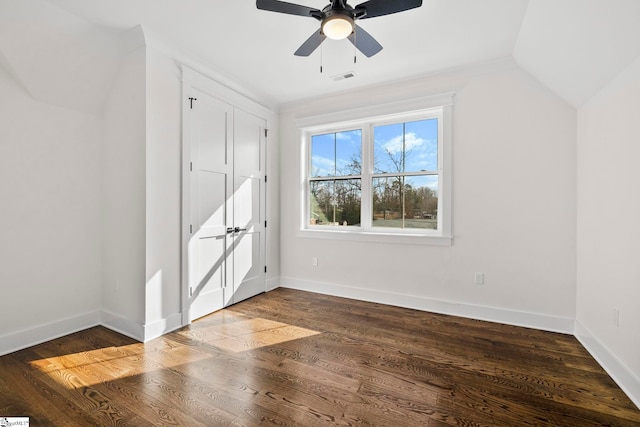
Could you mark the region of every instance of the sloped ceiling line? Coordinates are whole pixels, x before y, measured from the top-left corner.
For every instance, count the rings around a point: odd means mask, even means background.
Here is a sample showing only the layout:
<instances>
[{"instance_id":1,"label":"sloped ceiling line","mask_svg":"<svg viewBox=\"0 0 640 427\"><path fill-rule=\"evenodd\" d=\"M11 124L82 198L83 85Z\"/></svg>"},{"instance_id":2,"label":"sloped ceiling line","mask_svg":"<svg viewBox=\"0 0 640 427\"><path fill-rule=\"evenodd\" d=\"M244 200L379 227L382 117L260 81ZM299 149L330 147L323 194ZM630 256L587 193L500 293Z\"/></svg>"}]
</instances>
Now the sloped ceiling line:
<instances>
[{"instance_id":1,"label":"sloped ceiling line","mask_svg":"<svg viewBox=\"0 0 640 427\"><path fill-rule=\"evenodd\" d=\"M33 98L39 101L84 112L101 114L121 58L121 41L117 35L103 30L81 18L65 11L43 0L19 0L21 1L0 2L0 53L4 67Z\"/></svg>"},{"instance_id":2,"label":"sloped ceiling line","mask_svg":"<svg viewBox=\"0 0 640 427\"><path fill-rule=\"evenodd\" d=\"M367 20L365 28L385 46L381 54L353 63L353 50L349 43L327 43L323 51L326 73L318 73L318 57L298 58L292 53L316 26L316 21L256 10L255 1L227 2L223 10L210 0L191 0L187 2L160 0L22 0L0 2L0 62L36 99L96 114L101 111L117 69L121 50L119 35L139 25L171 43L177 50L192 53L199 61L252 93L262 94L268 105L281 105L300 100L434 74L439 71L458 68L512 55L521 67L573 106L581 106L640 55L640 0L483 0L425 0L422 7L398 14ZM345 71L355 71L356 77L336 82L330 76ZM327 0L298 0L316 6Z\"/></svg>"},{"instance_id":3,"label":"sloped ceiling line","mask_svg":"<svg viewBox=\"0 0 640 427\"><path fill-rule=\"evenodd\" d=\"M586 2L582 0L537 0L530 1L515 45L513 55L519 65L576 108L588 101L603 87L636 59L640 56L640 2L636 0L593 0Z\"/></svg>"}]
</instances>

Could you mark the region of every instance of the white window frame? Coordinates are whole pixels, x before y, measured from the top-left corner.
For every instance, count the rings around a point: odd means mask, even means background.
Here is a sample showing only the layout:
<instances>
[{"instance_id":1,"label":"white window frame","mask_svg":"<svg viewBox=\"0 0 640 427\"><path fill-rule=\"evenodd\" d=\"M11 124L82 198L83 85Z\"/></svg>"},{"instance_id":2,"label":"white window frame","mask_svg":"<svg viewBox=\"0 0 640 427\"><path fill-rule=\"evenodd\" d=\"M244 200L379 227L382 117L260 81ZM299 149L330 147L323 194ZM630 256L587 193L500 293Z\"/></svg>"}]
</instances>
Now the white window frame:
<instances>
[{"instance_id":1,"label":"white window frame","mask_svg":"<svg viewBox=\"0 0 640 427\"><path fill-rule=\"evenodd\" d=\"M347 240L393 243L439 245L451 245L452 237L451 161L453 93L414 99L395 103L333 113L301 119L295 124L300 133L301 147L301 184L300 228L297 236L308 238ZM372 209L372 179L379 175L373 173L373 152L372 135L374 126L415 121L430 118L438 118L438 229L406 229L373 227L371 215ZM324 225L313 225L309 223L310 171L310 156L311 136L316 135L344 131L362 129L362 140L361 203L362 221L360 227L351 227Z\"/></svg>"}]
</instances>

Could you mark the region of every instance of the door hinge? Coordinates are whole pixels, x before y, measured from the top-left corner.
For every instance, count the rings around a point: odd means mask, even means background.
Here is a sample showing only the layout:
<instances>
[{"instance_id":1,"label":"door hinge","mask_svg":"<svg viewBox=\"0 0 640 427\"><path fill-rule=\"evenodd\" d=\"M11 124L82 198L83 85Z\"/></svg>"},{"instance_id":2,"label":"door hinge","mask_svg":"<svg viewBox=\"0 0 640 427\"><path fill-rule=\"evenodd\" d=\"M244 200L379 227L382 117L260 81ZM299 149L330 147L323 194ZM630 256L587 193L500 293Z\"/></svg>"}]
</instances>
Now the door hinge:
<instances>
[{"instance_id":1,"label":"door hinge","mask_svg":"<svg viewBox=\"0 0 640 427\"><path fill-rule=\"evenodd\" d=\"M189 296L192 297L193 295L193 288L191 287L189 287Z\"/></svg>"},{"instance_id":2,"label":"door hinge","mask_svg":"<svg viewBox=\"0 0 640 427\"><path fill-rule=\"evenodd\" d=\"M268 137L268 133L269 131L270 130L266 129L265 128L264 133L265 138Z\"/></svg>"},{"instance_id":3,"label":"door hinge","mask_svg":"<svg viewBox=\"0 0 640 427\"><path fill-rule=\"evenodd\" d=\"M193 164L194 163L190 162L190 171L193 171Z\"/></svg>"},{"instance_id":4,"label":"door hinge","mask_svg":"<svg viewBox=\"0 0 640 427\"><path fill-rule=\"evenodd\" d=\"M193 229L192 224L190 224L189 229L191 231L189 231L191 235L193 233Z\"/></svg>"},{"instance_id":5,"label":"door hinge","mask_svg":"<svg viewBox=\"0 0 640 427\"><path fill-rule=\"evenodd\" d=\"M265 175L264 182L267 183L267 175Z\"/></svg>"},{"instance_id":6,"label":"door hinge","mask_svg":"<svg viewBox=\"0 0 640 427\"><path fill-rule=\"evenodd\" d=\"M264 267L264 272L267 273L267 266Z\"/></svg>"},{"instance_id":7,"label":"door hinge","mask_svg":"<svg viewBox=\"0 0 640 427\"><path fill-rule=\"evenodd\" d=\"M266 229L267 225L267 221L265 221L265 224L264 226Z\"/></svg>"}]
</instances>

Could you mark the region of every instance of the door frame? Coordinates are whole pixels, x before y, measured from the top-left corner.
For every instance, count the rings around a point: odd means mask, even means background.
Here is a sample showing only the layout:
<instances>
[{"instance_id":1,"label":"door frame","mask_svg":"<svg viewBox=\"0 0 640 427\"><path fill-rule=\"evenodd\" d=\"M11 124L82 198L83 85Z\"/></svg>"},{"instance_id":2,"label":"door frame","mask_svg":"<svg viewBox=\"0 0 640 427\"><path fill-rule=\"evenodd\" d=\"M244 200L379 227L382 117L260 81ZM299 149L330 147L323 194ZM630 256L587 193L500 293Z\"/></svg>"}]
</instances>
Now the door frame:
<instances>
[{"instance_id":1,"label":"door frame","mask_svg":"<svg viewBox=\"0 0 640 427\"><path fill-rule=\"evenodd\" d=\"M181 302L182 326L190 325L190 301L188 277L188 242L192 235L190 230L191 204L191 187L190 174L191 150L189 133L190 127L190 115L184 113L197 103L197 99L189 100L192 87L232 106L264 119L266 124L266 128L269 129L274 119L274 113L270 110L238 92L183 64L181 68L182 78L182 106L181 110L182 134L182 157L181 161L182 171L181 175L182 183L181 234ZM261 209L264 214L265 222L269 222L267 215L268 195L266 179L263 178L264 203ZM267 229L265 227L261 253L264 255L265 268L268 261L267 246ZM269 171L267 154L269 141L266 136L264 147L264 158L265 178ZM265 292L267 289L267 276L265 272Z\"/></svg>"}]
</instances>

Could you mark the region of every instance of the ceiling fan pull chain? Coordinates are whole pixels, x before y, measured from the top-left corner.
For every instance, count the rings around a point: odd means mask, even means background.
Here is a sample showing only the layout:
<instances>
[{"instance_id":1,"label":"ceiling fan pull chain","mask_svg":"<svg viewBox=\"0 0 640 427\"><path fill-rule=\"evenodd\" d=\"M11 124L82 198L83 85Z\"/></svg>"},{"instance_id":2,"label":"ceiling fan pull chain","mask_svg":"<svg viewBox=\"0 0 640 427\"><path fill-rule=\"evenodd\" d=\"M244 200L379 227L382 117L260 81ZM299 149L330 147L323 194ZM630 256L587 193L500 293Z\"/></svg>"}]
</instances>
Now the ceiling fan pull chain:
<instances>
[{"instance_id":1,"label":"ceiling fan pull chain","mask_svg":"<svg viewBox=\"0 0 640 427\"><path fill-rule=\"evenodd\" d=\"M357 62L357 30L355 27L353 31L354 37L353 47L354 49L354 64L358 63Z\"/></svg>"},{"instance_id":2,"label":"ceiling fan pull chain","mask_svg":"<svg viewBox=\"0 0 640 427\"><path fill-rule=\"evenodd\" d=\"M321 44L320 49L320 73L323 73L323 47Z\"/></svg>"}]
</instances>

